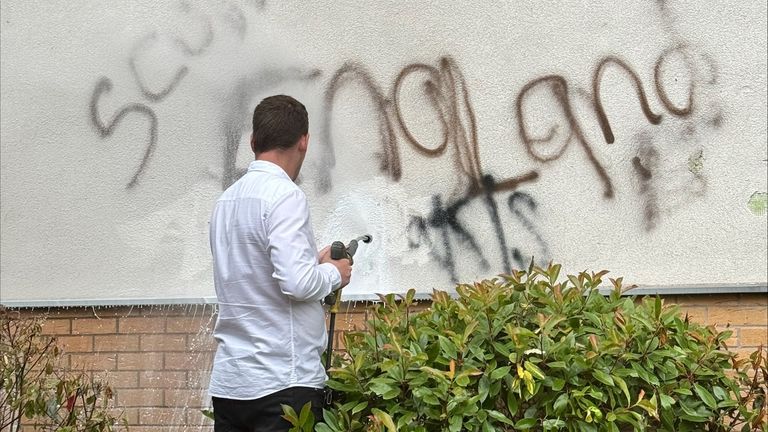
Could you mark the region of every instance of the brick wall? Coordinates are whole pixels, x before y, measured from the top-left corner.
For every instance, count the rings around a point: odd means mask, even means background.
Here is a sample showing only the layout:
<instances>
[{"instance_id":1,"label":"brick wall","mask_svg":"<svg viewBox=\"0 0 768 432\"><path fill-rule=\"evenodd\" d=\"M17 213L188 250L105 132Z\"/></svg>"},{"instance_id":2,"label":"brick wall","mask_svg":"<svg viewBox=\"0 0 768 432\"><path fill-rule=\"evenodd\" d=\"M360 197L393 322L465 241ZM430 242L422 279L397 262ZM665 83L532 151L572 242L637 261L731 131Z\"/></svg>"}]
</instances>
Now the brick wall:
<instances>
[{"instance_id":1,"label":"brick wall","mask_svg":"<svg viewBox=\"0 0 768 432\"><path fill-rule=\"evenodd\" d=\"M215 346L209 333L215 322L214 306L186 306L147 306L143 307L24 309L21 313L27 316L47 315L43 332L57 337L59 344L66 352L64 365L73 368L85 368L99 374L105 374L115 391L116 404L123 409L132 431L212 431L211 423L199 412L210 405L205 391ZM728 342L731 349L744 354L751 352L761 344L768 346L768 297L763 294L735 295L696 295L667 297L664 302L677 304L697 322L715 325L721 329L730 328L735 332ZM341 348L340 332L361 329L368 315L364 303L342 305L337 316L335 347Z\"/></svg>"},{"instance_id":2,"label":"brick wall","mask_svg":"<svg viewBox=\"0 0 768 432\"><path fill-rule=\"evenodd\" d=\"M210 334L215 322L215 306L192 305L188 306L153 306L137 307L28 309L21 310L23 316L47 316L42 332L55 337L65 352L62 366L74 369L85 369L107 379L115 392L115 403L123 411L132 431L144 432L155 431L212 431L211 422L202 415L200 409L210 407L207 396L208 374L212 361L215 344Z\"/></svg>"},{"instance_id":3,"label":"brick wall","mask_svg":"<svg viewBox=\"0 0 768 432\"><path fill-rule=\"evenodd\" d=\"M691 320L704 324L716 326L720 331L728 329L733 330L733 335L727 342L728 348L742 355L748 355L761 345L768 347L768 296L764 294L743 294L737 295L715 294L713 295L698 295L672 296L665 299L666 304L679 304L682 314L689 314Z\"/></svg>"}]
</instances>

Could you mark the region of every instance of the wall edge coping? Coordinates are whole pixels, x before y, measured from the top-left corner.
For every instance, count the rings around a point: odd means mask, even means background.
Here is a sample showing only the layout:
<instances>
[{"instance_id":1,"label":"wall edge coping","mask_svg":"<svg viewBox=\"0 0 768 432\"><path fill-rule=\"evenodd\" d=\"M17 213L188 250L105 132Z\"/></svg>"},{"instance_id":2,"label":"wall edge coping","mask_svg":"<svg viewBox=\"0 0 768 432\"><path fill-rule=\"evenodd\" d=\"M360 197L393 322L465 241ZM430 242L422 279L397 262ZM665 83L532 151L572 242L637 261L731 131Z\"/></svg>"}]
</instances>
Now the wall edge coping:
<instances>
[{"instance_id":1,"label":"wall edge coping","mask_svg":"<svg viewBox=\"0 0 768 432\"><path fill-rule=\"evenodd\" d=\"M47 307L53 308L82 307L140 306L169 305L217 305L217 300L215 296L205 296L203 297L175 298L125 298L103 299L66 299L34 300L0 300L0 305L11 309ZM751 294L768 293L768 282L762 283L724 285L720 284L698 284L667 286L640 286L630 289L626 289L621 295L630 296L636 296L659 295L663 296L688 295L737 294ZM342 300L347 302L366 301L376 301L380 299L374 294L350 294L342 296ZM430 300L430 293L417 293L415 299L420 300ZM611 287L599 288L601 293L606 294L611 292ZM395 294L404 294L403 291Z\"/></svg>"}]
</instances>

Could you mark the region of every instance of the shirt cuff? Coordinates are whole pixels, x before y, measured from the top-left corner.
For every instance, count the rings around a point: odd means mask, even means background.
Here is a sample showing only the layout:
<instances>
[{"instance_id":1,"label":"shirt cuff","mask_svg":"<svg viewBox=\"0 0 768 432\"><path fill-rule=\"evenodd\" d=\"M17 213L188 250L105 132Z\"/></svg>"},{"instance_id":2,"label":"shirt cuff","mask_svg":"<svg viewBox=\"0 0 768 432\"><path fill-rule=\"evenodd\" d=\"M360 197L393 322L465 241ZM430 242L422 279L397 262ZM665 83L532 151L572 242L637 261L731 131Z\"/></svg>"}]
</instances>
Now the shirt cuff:
<instances>
[{"instance_id":1,"label":"shirt cuff","mask_svg":"<svg viewBox=\"0 0 768 432\"><path fill-rule=\"evenodd\" d=\"M340 287L341 283L341 276L336 266L330 263L322 263L324 264L319 264L318 268L323 268L325 273L327 273L330 279L331 283L331 292L336 290Z\"/></svg>"}]
</instances>

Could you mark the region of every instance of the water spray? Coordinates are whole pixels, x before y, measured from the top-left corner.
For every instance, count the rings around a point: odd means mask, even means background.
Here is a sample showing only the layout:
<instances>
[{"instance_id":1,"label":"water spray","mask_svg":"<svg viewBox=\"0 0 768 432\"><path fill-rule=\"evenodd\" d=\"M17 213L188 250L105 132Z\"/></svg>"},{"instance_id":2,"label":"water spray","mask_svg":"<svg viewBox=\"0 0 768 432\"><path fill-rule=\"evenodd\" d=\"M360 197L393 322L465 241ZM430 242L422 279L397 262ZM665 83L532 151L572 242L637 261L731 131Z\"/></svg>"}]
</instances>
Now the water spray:
<instances>
[{"instance_id":1,"label":"water spray","mask_svg":"<svg viewBox=\"0 0 768 432\"><path fill-rule=\"evenodd\" d=\"M338 312L341 299L341 289L332 292L324 299L324 303L329 306L330 318L328 334L328 346L326 352L326 371L330 368L332 356L333 348L335 325L335 319ZM347 246L342 241L334 241L331 245L330 254L331 252L331 259L336 260L346 258L353 264L353 257L357 250L359 242L368 243L372 242L372 237L369 233L351 240Z\"/></svg>"}]
</instances>

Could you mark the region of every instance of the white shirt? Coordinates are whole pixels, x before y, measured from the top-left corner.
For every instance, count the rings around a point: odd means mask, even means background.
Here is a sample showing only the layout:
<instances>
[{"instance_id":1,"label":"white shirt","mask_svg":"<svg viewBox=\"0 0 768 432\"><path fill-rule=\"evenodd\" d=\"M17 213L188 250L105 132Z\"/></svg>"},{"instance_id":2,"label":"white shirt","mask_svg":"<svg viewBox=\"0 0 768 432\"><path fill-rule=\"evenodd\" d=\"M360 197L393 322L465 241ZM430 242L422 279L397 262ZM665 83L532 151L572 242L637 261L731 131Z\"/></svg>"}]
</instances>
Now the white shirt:
<instances>
[{"instance_id":1,"label":"white shirt","mask_svg":"<svg viewBox=\"0 0 768 432\"><path fill-rule=\"evenodd\" d=\"M209 394L216 397L243 400L256 399L290 387L300 386L322 388L327 380L321 357L327 343L324 310L320 301L341 283L341 277L335 266L329 263L319 264L306 196L279 166L265 161L254 161L249 166L247 173L223 193L215 205L210 222L210 241L213 258L214 283L218 300L218 318L214 332L218 344L210 381Z\"/></svg>"}]
</instances>

